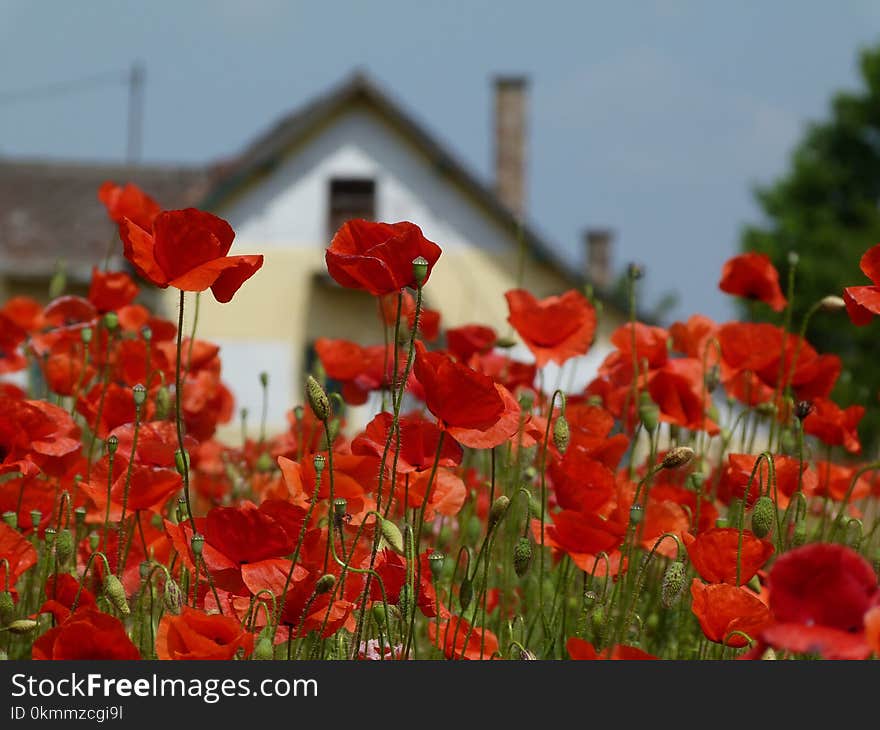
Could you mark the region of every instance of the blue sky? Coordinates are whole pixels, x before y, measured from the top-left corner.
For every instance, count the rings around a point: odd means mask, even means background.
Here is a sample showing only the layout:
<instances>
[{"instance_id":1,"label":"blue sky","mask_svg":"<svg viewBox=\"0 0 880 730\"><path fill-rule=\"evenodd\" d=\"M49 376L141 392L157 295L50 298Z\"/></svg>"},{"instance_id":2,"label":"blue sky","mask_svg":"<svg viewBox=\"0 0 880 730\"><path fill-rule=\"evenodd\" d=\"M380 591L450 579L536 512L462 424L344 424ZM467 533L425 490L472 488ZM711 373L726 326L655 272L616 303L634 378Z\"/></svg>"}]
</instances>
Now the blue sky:
<instances>
[{"instance_id":1,"label":"blue sky","mask_svg":"<svg viewBox=\"0 0 880 730\"><path fill-rule=\"evenodd\" d=\"M880 42L880 3L858 0L829 3L791 0L765 1L519 2L285 2L281 0L150 1L93 0L71 3L42 0L0 0L0 93L128 68L137 59L147 67L144 160L199 163L232 155L281 116L359 67L366 70L474 170L488 180L490 169L490 80L497 73L525 73L530 77L529 214L537 228L579 263L582 229L604 225L616 230L614 265L635 261L645 265L644 304L650 306L669 290L679 294L678 318L699 311L722 320L734 314L728 299L715 289L722 262L735 251L741 226L759 219L750 188L783 173L791 150L809 121L824 118L832 92L858 86L857 49ZM122 159L125 149L126 93L121 82L65 96L0 104L0 155L104 160Z\"/></svg>"}]
</instances>

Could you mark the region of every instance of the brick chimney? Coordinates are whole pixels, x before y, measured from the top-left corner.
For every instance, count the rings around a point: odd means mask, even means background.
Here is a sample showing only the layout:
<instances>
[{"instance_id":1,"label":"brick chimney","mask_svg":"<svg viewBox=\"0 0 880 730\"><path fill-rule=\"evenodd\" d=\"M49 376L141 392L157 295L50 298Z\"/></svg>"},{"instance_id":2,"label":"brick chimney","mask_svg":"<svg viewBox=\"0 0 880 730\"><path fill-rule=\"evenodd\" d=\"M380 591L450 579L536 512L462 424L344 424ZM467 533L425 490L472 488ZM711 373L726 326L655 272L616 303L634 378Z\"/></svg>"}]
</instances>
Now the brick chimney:
<instances>
[{"instance_id":1,"label":"brick chimney","mask_svg":"<svg viewBox=\"0 0 880 730\"><path fill-rule=\"evenodd\" d=\"M611 252L613 235L611 229L587 229L584 234L586 253L587 279L599 290L608 289L612 284Z\"/></svg>"},{"instance_id":2,"label":"brick chimney","mask_svg":"<svg viewBox=\"0 0 880 730\"><path fill-rule=\"evenodd\" d=\"M502 202L516 215L521 217L525 214L526 191L525 169L527 80L525 76L497 76L494 81L494 124L495 190Z\"/></svg>"}]
</instances>

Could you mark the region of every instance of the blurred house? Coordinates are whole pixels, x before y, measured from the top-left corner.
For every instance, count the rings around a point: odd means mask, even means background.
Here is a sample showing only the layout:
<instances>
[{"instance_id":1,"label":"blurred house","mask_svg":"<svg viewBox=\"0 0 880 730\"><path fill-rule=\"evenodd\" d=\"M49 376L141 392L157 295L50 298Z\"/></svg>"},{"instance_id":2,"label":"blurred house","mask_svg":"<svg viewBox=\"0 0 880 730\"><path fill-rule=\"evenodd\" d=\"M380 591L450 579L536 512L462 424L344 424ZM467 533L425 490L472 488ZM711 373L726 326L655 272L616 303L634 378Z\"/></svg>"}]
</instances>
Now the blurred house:
<instances>
[{"instance_id":1,"label":"blurred house","mask_svg":"<svg viewBox=\"0 0 880 730\"><path fill-rule=\"evenodd\" d=\"M325 273L324 252L340 223L352 218L415 222L444 251L425 290L426 306L440 311L446 328L479 321L509 335L504 292L515 287L522 267L522 285L540 298L589 283L605 302L599 335L586 369L566 373L566 380L581 386L607 349L606 335L622 321L621 309L607 295L612 283L609 231L591 230L584 237L586 267L574 271L526 221L527 81L521 77L500 77L494 81L494 133L495 179L491 186L478 179L401 106L363 74L358 74L279 121L231 160L204 168L88 165L59 162L0 161L0 297L23 293L43 297L58 261L63 259L71 292L83 291L93 264L98 266L110 252L113 264L122 266L120 244L95 194L102 181L135 182L166 208L201 207L227 219L237 234L232 254L263 253L266 264L229 304L218 305L208 293L200 301L198 334L221 345L225 377L241 406L256 416L262 407L258 372L267 371L270 381L269 428L284 427L286 410L303 401L302 385L317 337L346 338L365 345L382 342L375 301L366 294L341 288ZM176 319L177 293L170 290L156 295L166 317ZM530 359L522 347L514 353Z\"/></svg>"}]
</instances>

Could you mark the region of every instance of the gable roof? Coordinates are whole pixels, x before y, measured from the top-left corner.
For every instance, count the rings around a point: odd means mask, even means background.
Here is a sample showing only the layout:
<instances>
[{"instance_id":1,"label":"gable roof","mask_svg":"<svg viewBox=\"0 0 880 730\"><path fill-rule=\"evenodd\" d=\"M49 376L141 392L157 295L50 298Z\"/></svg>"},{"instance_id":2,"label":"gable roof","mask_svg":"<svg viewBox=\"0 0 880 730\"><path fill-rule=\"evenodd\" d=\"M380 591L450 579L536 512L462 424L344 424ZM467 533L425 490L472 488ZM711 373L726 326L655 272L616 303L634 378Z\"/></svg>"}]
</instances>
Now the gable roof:
<instances>
[{"instance_id":1,"label":"gable roof","mask_svg":"<svg viewBox=\"0 0 880 730\"><path fill-rule=\"evenodd\" d=\"M574 272L553 246L527 223L521 221L500 199L495 192L477 177L420 123L364 73L359 71L334 88L284 117L251 143L240 156L230 163L201 202L201 206L210 209L217 208L248 184L271 172L284 157L326 126L330 122L353 107L367 108L376 113L429 160L435 170L473 199L498 224L516 240L521 235L533 257L549 265L574 284L582 284L584 279L580 272Z\"/></svg>"},{"instance_id":2,"label":"gable roof","mask_svg":"<svg viewBox=\"0 0 880 730\"><path fill-rule=\"evenodd\" d=\"M68 274L72 279L86 281L94 264L100 266L116 236L115 229L97 195L100 185L108 179L121 184L131 181L147 191L165 208L180 208L195 204L207 188L210 174L206 168L171 166L133 166L114 164L37 160L4 160L0 157L0 273L21 278L49 277L55 270L59 260L63 260ZM111 250L119 257L118 240Z\"/></svg>"}]
</instances>

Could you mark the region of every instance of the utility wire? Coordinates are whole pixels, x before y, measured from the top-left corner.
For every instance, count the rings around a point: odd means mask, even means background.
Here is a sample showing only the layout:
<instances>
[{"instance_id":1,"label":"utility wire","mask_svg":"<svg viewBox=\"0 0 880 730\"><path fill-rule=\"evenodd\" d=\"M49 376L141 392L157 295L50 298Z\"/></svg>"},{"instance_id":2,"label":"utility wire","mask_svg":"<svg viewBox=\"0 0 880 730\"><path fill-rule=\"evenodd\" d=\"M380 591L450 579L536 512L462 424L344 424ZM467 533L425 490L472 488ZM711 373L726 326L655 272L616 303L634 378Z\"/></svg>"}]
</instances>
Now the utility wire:
<instances>
[{"instance_id":1,"label":"utility wire","mask_svg":"<svg viewBox=\"0 0 880 730\"><path fill-rule=\"evenodd\" d=\"M49 98L74 93L96 87L130 83L130 72L117 72L104 73L78 79L15 90L5 91L0 91L0 104L9 104L42 98Z\"/></svg>"}]
</instances>

